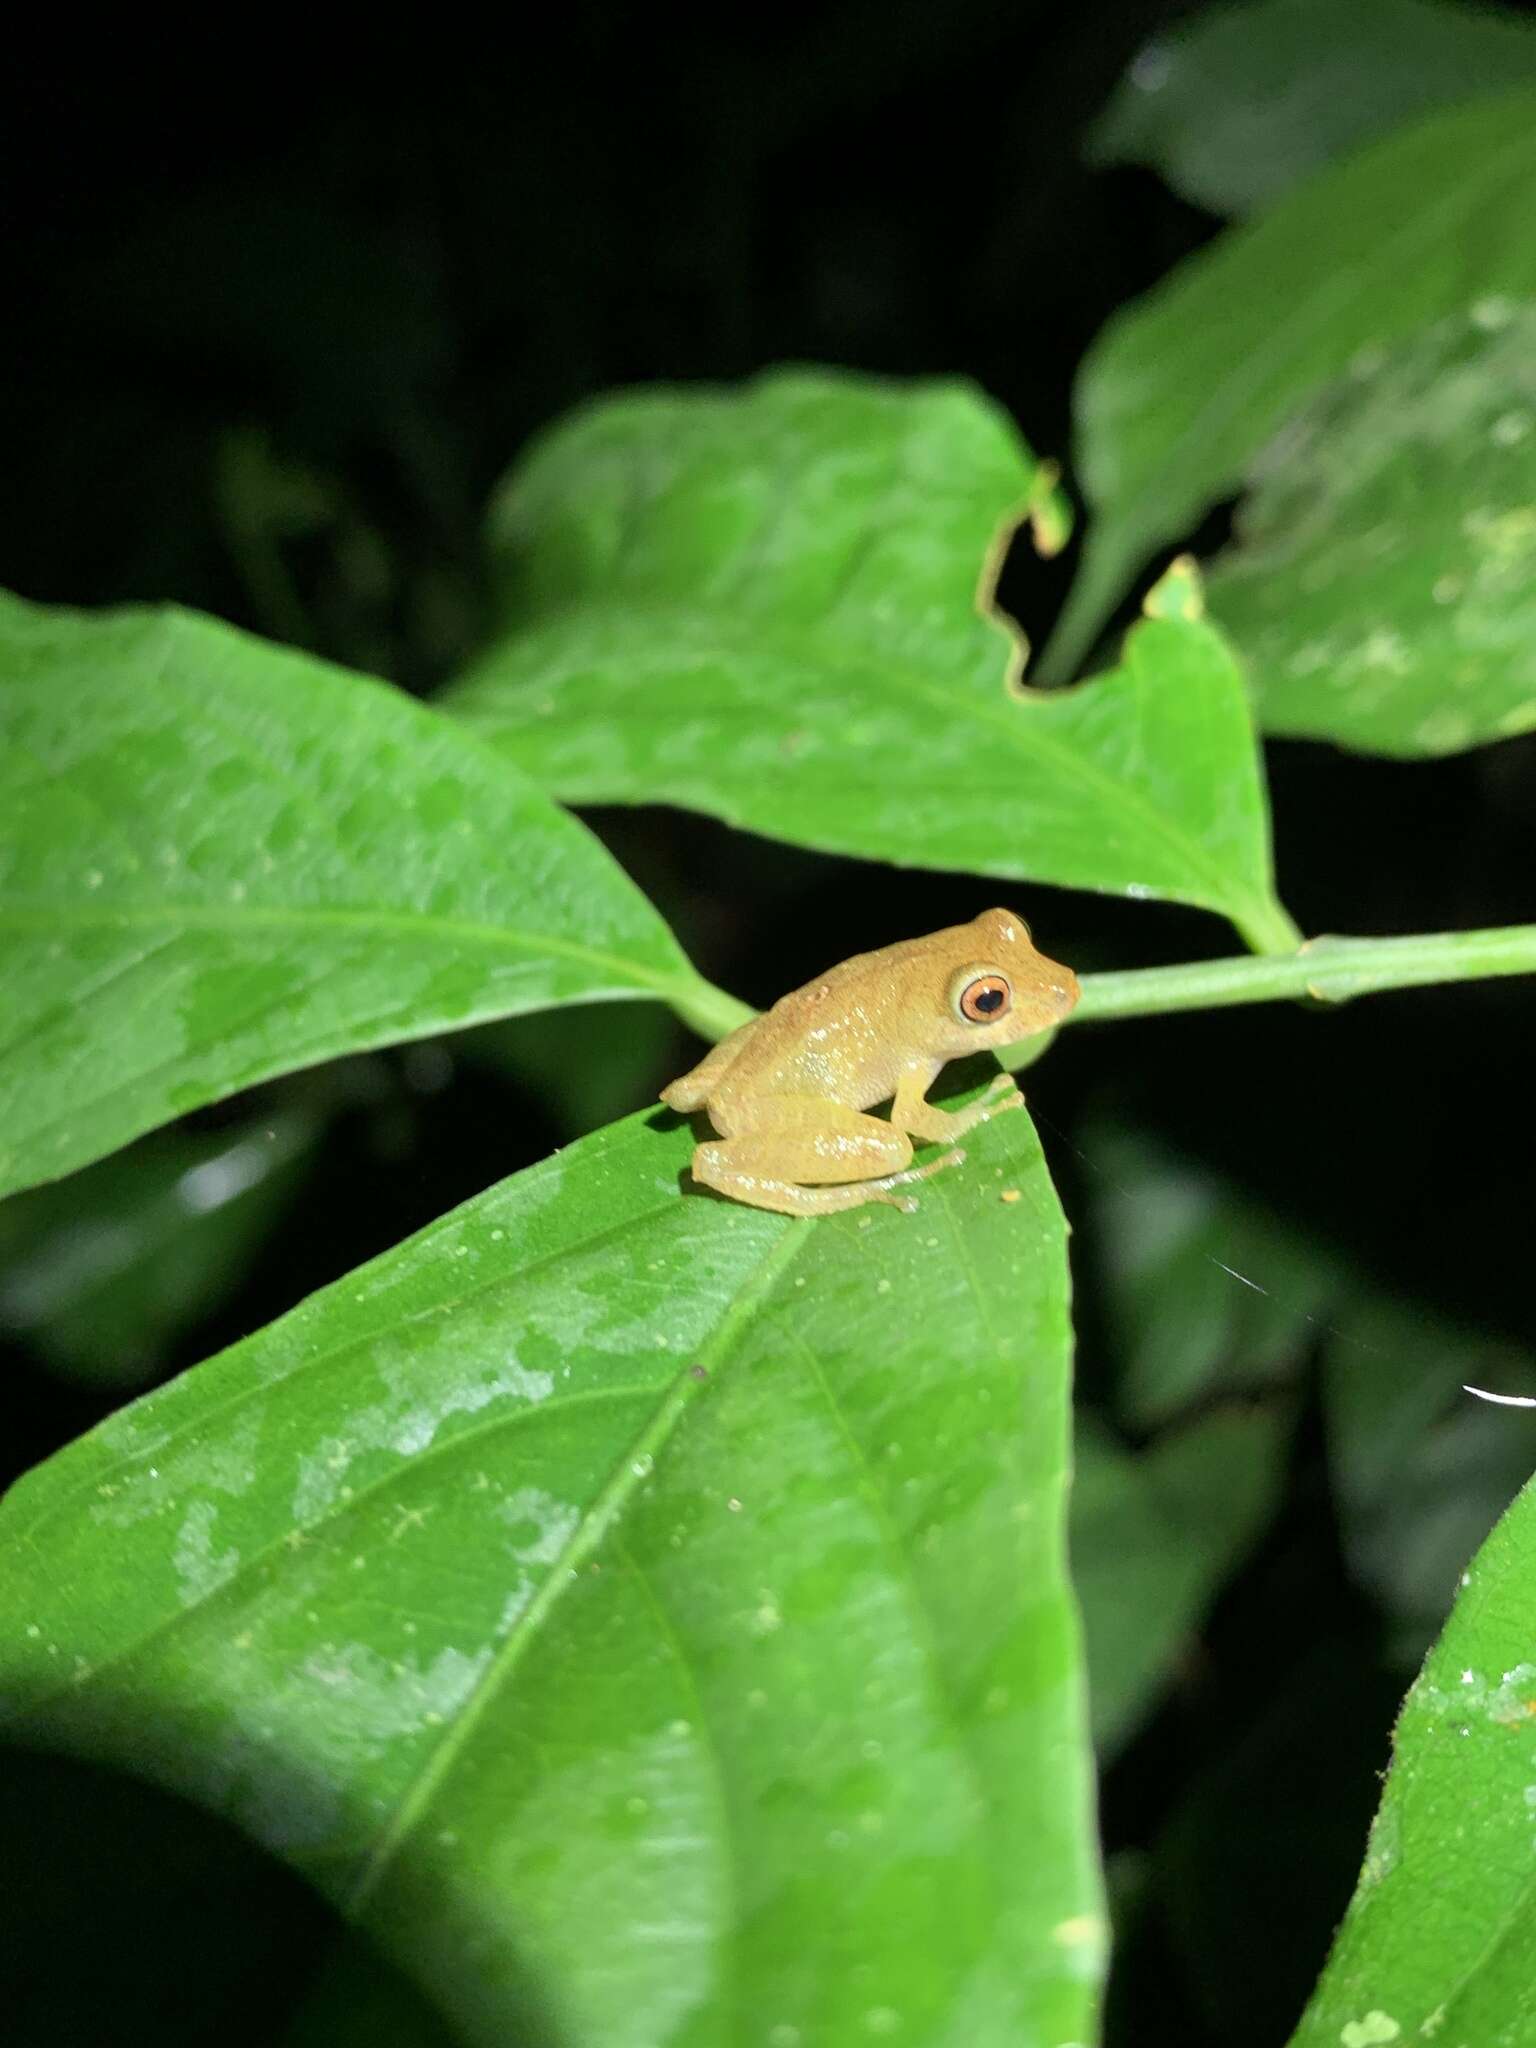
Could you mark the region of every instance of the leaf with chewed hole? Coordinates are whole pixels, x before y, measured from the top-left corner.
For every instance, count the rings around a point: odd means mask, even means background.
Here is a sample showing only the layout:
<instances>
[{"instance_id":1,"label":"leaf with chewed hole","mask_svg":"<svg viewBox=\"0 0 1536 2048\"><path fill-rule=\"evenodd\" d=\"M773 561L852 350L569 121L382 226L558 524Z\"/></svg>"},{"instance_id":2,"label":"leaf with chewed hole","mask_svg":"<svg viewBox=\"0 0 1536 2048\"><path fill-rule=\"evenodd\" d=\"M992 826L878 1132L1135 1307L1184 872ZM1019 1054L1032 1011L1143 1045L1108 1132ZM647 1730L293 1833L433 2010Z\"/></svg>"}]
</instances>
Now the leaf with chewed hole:
<instances>
[{"instance_id":1,"label":"leaf with chewed hole","mask_svg":"<svg viewBox=\"0 0 1536 2048\"><path fill-rule=\"evenodd\" d=\"M1193 903L1231 919L1255 945L1287 947L1295 936L1274 900L1261 766L1241 679L1220 636L1195 621L1147 620L1130 636L1120 666L1076 691L1046 694L1010 686L1015 653L1001 623L977 608L1001 532L1030 505L1046 546L1060 538L1040 506L1043 475L1006 418L971 387L796 371L769 375L739 389L662 390L609 397L555 426L510 476L492 523L507 616L503 631L444 701L566 802L677 803L779 839L862 858Z\"/></svg>"},{"instance_id":2,"label":"leaf with chewed hole","mask_svg":"<svg viewBox=\"0 0 1536 2048\"><path fill-rule=\"evenodd\" d=\"M920 2048L1004 2048L1090 2038L1102 1943L1079 1641L1064 1559L1070 1333L1064 1224L1027 1114L1002 1115L977 1132L966 1164L924 1185L917 1214L882 1209L797 1221L680 1190L694 1134L658 1111L612 1126L485 1194L257 1335L135 1404L23 1479L0 1505L0 1708L9 1734L112 1762L203 1802L294 1863L430 1992L467 2044L534 2038L615 2048L721 2048L741 2040L744 2012L763 2041L897 2039Z\"/></svg>"}]
</instances>

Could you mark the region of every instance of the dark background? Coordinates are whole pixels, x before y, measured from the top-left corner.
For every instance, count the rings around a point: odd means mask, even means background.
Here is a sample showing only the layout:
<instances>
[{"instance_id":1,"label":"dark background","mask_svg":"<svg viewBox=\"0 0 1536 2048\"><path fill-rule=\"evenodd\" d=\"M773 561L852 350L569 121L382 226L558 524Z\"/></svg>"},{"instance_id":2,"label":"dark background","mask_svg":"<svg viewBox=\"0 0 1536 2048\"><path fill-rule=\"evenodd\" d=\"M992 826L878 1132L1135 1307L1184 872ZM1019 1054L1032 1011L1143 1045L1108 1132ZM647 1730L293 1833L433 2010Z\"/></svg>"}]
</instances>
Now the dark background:
<instances>
[{"instance_id":1,"label":"dark background","mask_svg":"<svg viewBox=\"0 0 1536 2048\"><path fill-rule=\"evenodd\" d=\"M525 40L481 41L444 20L337 49L220 22L146 58L142 43L15 68L1 137L7 306L0 328L0 581L35 599L84 604L170 597L428 691L474 646L485 614L478 527L488 491L533 430L585 395L631 381L735 377L784 358L976 378L1008 406L1037 449L1068 454L1072 372L1101 322L1220 228L1144 171L1085 169L1080 135L1145 37L1185 10L1150 0L1085 7L843 4L702 19L574 0ZM1070 1031L1028 1083L1074 1221L1085 1400L1103 1402L1116 1368L1100 1310L1091 1119L1118 1116L1213 1164L1407 1302L1532 1348L1532 986L1515 982L1377 998L1330 1016L1285 1006ZM1343 1569L1312 1380L1304 1373L1292 1475L1278 1522L1214 1613L1165 1707L1107 1777L1103 1820L1128 1918L1110 2005L1112 2043L1281 2042L1307 1992L1354 1877L1404 1674L1386 1655L1386 1622ZM1433 765L1381 764L1291 743L1271 747L1280 888L1305 930L1392 932L1523 921L1536 915L1536 745L1524 740ZM176 1341L160 1370L186 1365L573 1133L568 1112L518 1060L369 1060L245 1284ZM716 982L759 1003L851 952L975 913L998 885L809 856L671 812L596 813L591 820ZM201 1933L183 1818L134 1818L141 1845L168 1828L159 1889L82 1835L78 1858L123 1880L87 1912L60 1861L58 1922L89 1948L93 1920L131 1929L113 1968L118 2034L39 2019L39 2041L125 2039ZM263 2041L326 1938L312 1910L241 1864L226 1884L232 1917L266 1931L222 1971L218 2039ZM1087 970L1232 950L1213 918L1056 892L1014 892L1048 950ZM122 1397L62 1376L16 1342L6 1347L0 1481L50 1452ZM1039 644L1071 563L1011 568L1006 594ZM686 1059L681 1031L660 1039L634 1107ZM160 2040L214 2038L203 2007L182 2034L155 2008Z\"/></svg>"}]
</instances>

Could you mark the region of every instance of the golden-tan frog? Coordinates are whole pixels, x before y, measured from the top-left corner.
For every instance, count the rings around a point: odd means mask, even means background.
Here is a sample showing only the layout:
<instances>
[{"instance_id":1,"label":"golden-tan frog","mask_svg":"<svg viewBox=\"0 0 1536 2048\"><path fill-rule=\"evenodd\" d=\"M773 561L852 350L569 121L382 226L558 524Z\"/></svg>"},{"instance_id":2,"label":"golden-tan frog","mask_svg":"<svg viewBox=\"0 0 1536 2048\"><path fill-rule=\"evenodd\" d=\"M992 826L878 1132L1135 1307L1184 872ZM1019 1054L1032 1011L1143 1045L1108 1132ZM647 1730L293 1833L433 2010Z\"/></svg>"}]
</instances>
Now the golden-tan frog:
<instances>
[{"instance_id":1,"label":"golden-tan frog","mask_svg":"<svg viewBox=\"0 0 1536 2048\"><path fill-rule=\"evenodd\" d=\"M1059 1023L1079 1000L1075 974L1037 951L1022 918L994 908L961 925L853 957L788 995L723 1039L697 1066L662 1090L661 1100L678 1112L705 1109L720 1138L697 1146L691 1166L694 1179L744 1203L797 1215L819 1215L877 1200L911 1211L917 1203L892 1191L961 1162L959 1148L912 1169L913 1140L952 1143L980 1121L1023 1104L1012 1078L1001 1074L978 1100L953 1115L927 1103L925 1094L948 1059L1010 1044ZM864 1113L889 1098L890 1121Z\"/></svg>"}]
</instances>

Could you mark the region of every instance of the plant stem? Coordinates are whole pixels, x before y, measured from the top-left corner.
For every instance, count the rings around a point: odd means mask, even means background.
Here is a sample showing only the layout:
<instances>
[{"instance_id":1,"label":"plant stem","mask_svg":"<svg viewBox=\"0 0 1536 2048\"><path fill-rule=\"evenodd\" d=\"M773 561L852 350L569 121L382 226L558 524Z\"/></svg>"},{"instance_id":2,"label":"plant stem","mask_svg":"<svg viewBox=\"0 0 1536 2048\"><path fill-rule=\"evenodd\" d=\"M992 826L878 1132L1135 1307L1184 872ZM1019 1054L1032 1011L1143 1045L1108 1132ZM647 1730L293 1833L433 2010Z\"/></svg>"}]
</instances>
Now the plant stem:
<instances>
[{"instance_id":1,"label":"plant stem","mask_svg":"<svg viewBox=\"0 0 1536 2048\"><path fill-rule=\"evenodd\" d=\"M1381 938L1317 937L1289 953L1234 957L1156 968L1084 974L1081 999L1067 1024L1297 998L1333 1003L1384 990L1536 972L1536 924L1486 930ZM701 978L669 997L678 1016L702 1036L716 1041L758 1013L739 1000ZM1005 1065L1015 1069L1030 1062L1020 1053L1029 1040L1001 1055Z\"/></svg>"},{"instance_id":2,"label":"plant stem","mask_svg":"<svg viewBox=\"0 0 1536 2048\"><path fill-rule=\"evenodd\" d=\"M752 1007L698 976L688 985L670 992L668 998L677 1016L690 1028L706 1039L718 1041L757 1014Z\"/></svg>"},{"instance_id":3,"label":"plant stem","mask_svg":"<svg viewBox=\"0 0 1536 2048\"><path fill-rule=\"evenodd\" d=\"M1082 998L1069 1023L1304 997L1331 1003L1390 989L1536 972L1536 924L1487 930L1381 938L1318 937L1288 955L1245 956L1148 969L1083 975Z\"/></svg>"}]
</instances>

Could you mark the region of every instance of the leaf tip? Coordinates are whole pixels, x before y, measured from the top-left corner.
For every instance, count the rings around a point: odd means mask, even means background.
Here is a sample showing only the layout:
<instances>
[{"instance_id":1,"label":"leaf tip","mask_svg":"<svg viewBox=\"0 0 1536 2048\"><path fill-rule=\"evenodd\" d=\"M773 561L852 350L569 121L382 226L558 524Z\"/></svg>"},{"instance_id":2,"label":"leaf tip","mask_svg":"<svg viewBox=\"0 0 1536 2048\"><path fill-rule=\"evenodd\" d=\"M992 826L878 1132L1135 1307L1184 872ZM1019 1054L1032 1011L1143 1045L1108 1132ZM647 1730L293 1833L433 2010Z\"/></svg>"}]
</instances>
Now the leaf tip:
<instances>
[{"instance_id":1,"label":"leaf tip","mask_svg":"<svg viewBox=\"0 0 1536 2048\"><path fill-rule=\"evenodd\" d=\"M1197 562L1191 554L1185 553L1174 558L1145 595L1142 605L1143 615L1152 619L1187 622L1203 619L1206 611L1203 582Z\"/></svg>"}]
</instances>

